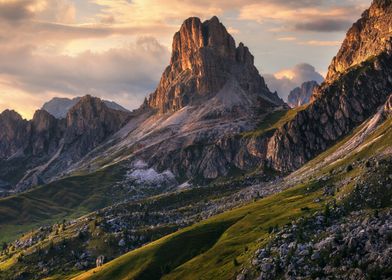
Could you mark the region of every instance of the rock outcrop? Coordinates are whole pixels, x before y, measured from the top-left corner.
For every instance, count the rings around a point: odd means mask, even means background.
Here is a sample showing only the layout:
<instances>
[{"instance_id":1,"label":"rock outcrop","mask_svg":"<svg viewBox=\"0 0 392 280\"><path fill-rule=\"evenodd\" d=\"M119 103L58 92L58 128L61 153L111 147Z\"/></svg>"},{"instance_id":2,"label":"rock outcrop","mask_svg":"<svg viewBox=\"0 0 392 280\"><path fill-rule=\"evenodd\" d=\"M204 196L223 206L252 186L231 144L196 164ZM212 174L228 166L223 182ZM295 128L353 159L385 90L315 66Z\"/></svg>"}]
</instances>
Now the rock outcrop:
<instances>
[{"instance_id":1,"label":"rock outcrop","mask_svg":"<svg viewBox=\"0 0 392 280\"><path fill-rule=\"evenodd\" d=\"M304 82L301 86L296 88L291 91L288 97L288 105L293 108L302 106L309 103L314 90L316 88L320 85L315 81L307 81L309 82Z\"/></svg>"},{"instance_id":2,"label":"rock outcrop","mask_svg":"<svg viewBox=\"0 0 392 280\"><path fill-rule=\"evenodd\" d=\"M104 140L116 132L124 125L129 118L129 113L108 108L106 104L100 99L88 95L84 97L73 107L69 111L66 118L66 130L64 138L65 149L71 149L74 157L80 158L90 151Z\"/></svg>"},{"instance_id":3,"label":"rock outcrop","mask_svg":"<svg viewBox=\"0 0 392 280\"><path fill-rule=\"evenodd\" d=\"M6 159L19 152L22 152L21 149L27 146L28 140L27 136L29 135L30 131L28 121L24 120L17 112L8 110L6 110L0 114L0 158L4 158Z\"/></svg>"},{"instance_id":4,"label":"rock outcrop","mask_svg":"<svg viewBox=\"0 0 392 280\"><path fill-rule=\"evenodd\" d=\"M359 64L387 50L391 51L392 49L391 39L392 13L392 0L374 0L370 8L363 13L361 18L351 27L337 55L333 59L326 78L326 82L330 83L346 72L349 68Z\"/></svg>"},{"instance_id":5,"label":"rock outcrop","mask_svg":"<svg viewBox=\"0 0 392 280\"><path fill-rule=\"evenodd\" d=\"M298 113L294 119L286 124L276 132L269 142L267 158L277 170L294 170L336 142L369 117L376 113L377 109L384 104L392 89L392 55L385 52L367 61L343 75L330 84L324 83L317 91L319 95L306 109Z\"/></svg>"},{"instance_id":6,"label":"rock outcrop","mask_svg":"<svg viewBox=\"0 0 392 280\"><path fill-rule=\"evenodd\" d=\"M375 0L369 9L364 12L361 19L355 23L348 33L338 54L333 60L328 73L326 81L314 92L311 105L305 110L299 112L293 120L287 123L275 133L269 142L268 147L267 160L271 162L274 168L280 170L292 170L297 168L350 132L354 128L366 119L376 113L377 109L384 105L389 95L392 91L392 50L390 42L390 29L392 17L392 0Z\"/></svg>"},{"instance_id":7,"label":"rock outcrop","mask_svg":"<svg viewBox=\"0 0 392 280\"><path fill-rule=\"evenodd\" d=\"M235 81L250 97L262 99L266 100L273 105L282 105L283 103L276 94L271 93L266 86L264 80L259 74L254 65L254 59L248 49L241 42L237 48L234 40L216 16L202 23L199 18L192 17L186 20L181 27L179 32L174 35L170 65L165 69L157 89L148 99L148 105L162 113L177 111L188 105L200 104L218 93L227 83Z\"/></svg>"},{"instance_id":8,"label":"rock outcrop","mask_svg":"<svg viewBox=\"0 0 392 280\"><path fill-rule=\"evenodd\" d=\"M43 110L37 110L34 115L30 123L31 131L30 141L31 149L30 153L34 156L50 155L54 153L58 148L63 135L65 130L65 122L58 120L53 116L47 112Z\"/></svg>"},{"instance_id":9,"label":"rock outcrop","mask_svg":"<svg viewBox=\"0 0 392 280\"><path fill-rule=\"evenodd\" d=\"M387 118L392 117L392 93L387 100L386 104L385 102L384 111L384 116Z\"/></svg>"}]
</instances>

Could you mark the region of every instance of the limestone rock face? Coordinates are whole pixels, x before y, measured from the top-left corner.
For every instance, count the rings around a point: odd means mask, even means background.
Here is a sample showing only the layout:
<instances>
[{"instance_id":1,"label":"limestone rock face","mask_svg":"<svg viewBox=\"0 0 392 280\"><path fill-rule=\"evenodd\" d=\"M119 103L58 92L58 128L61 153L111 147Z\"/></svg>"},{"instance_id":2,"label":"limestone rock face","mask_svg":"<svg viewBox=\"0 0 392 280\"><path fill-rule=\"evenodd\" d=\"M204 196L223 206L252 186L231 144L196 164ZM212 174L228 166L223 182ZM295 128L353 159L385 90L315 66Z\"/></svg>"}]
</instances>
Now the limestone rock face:
<instances>
[{"instance_id":1,"label":"limestone rock face","mask_svg":"<svg viewBox=\"0 0 392 280\"><path fill-rule=\"evenodd\" d=\"M30 123L31 131L31 135L30 139L31 147L32 151L31 152L33 156L46 155L51 154L56 151L58 147L65 130L65 122L58 120L53 116L47 112L43 110L37 110L35 113L33 118Z\"/></svg>"},{"instance_id":2,"label":"limestone rock face","mask_svg":"<svg viewBox=\"0 0 392 280\"><path fill-rule=\"evenodd\" d=\"M298 113L296 117L277 131L268 143L267 159L276 170L292 170L299 167L349 133L357 126L376 113L377 109L385 104L392 90L392 51L390 42L392 19L392 0L375 0L369 9L364 12L361 19L349 30L340 50L332 62L325 82L314 91L311 104L304 110Z\"/></svg>"},{"instance_id":3,"label":"limestone rock face","mask_svg":"<svg viewBox=\"0 0 392 280\"><path fill-rule=\"evenodd\" d=\"M104 102L100 99L87 95L82 98L75 106L71 108L66 117L66 130L64 138L65 148L72 148L72 154L76 157L81 157L108 137L120 129L125 124L129 117L129 113L108 108Z\"/></svg>"},{"instance_id":4,"label":"limestone rock face","mask_svg":"<svg viewBox=\"0 0 392 280\"><path fill-rule=\"evenodd\" d=\"M237 48L233 38L216 16L202 23L199 18L192 17L186 20L173 38L171 62L169 66L165 69L157 89L148 99L148 105L162 113L177 111L188 105L194 105L215 95L230 81L235 80L247 94L266 99L277 106L283 104L276 94L271 93L266 86L264 80L259 74L253 63L254 58L241 42Z\"/></svg>"},{"instance_id":5,"label":"limestone rock face","mask_svg":"<svg viewBox=\"0 0 392 280\"><path fill-rule=\"evenodd\" d=\"M0 114L0 159L6 159L10 157L19 151L28 144L28 136L30 132L29 128L28 121L24 120L16 111L6 110Z\"/></svg>"},{"instance_id":6,"label":"limestone rock face","mask_svg":"<svg viewBox=\"0 0 392 280\"><path fill-rule=\"evenodd\" d=\"M320 95L304 110L298 113L294 119L275 132L268 144L267 158L277 170L291 170L296 169L343 137L368 118L376 113L377 109L385 103L392 90L392 56L387 53L383 53L373 59L366 62L360 67L351 70L330 84L324 83L318 91Z\"/></svg>"},{"instance_id":7,"label":"limestone rock face","mask_svg":"<svg viewBox=\"0 0 392 280\"><path fill-rule=\"evenodd\" d=\"M350 28L344 41L337 55L333 59L326 78L326 81L330 83L338 78L343 73L352 66L357 65L364 61L385 51L392 51L391 37L392 27L392 0L374 0L370 8L363 13L361 18Z\"/></svg>"},{"instance_id":8,"label":"limestone rock face","mask_svg":"<svg viewBox=\"0 0 392 280\"><path fill-rule=\"evenodd\" d=\"M309 82L304 82L301 86L296 88L291 91L288 97L288 105L293 108L301 106L309 103L314 90L316 88L320 85L315 81L307 81Z\"/></svg>"},{"instance_id":9,"label":"limestone rock face","mask_svg":"<svg viewBox=\"0 0 392 280\"><path fill-rule=\"evenodd\" d=\"M390 118L388 117L392 117L392 93L387 100L387 102L385 104L384 109L384 113L385 117Z\"/></svg>"}]
</instances>

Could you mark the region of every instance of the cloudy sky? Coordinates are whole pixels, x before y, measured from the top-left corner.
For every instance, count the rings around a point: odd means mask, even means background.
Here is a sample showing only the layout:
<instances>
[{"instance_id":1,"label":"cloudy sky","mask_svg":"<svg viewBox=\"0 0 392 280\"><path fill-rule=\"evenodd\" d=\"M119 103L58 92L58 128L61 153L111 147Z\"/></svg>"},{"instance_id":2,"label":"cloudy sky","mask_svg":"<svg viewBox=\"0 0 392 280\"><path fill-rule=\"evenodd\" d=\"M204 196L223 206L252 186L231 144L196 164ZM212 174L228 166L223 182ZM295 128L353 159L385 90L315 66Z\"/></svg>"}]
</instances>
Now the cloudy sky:
<instances>
[{"instance_id":1,"label":"cloudy sky","mask_svg":"<svg viewBox=\"0 0 392 280\"><path fill-rule=\"evenodd\" d=\"M0 0L0 111L11 107L28 119L46 101L55 96L71 97L90 94L115 101L131 109L139 106L145 96L154 90L162 72L169 61L172 36L179 28L184 19L190 16L197 16L205 20L216 14L238 42L243 41L254 55L257 68L265 77L271 89L277 89L283 98L290 89L307 80L313 79L321 81L347 30L351 25L370 4L370 0L177 0Z\"/></svg>"}]
</instances>

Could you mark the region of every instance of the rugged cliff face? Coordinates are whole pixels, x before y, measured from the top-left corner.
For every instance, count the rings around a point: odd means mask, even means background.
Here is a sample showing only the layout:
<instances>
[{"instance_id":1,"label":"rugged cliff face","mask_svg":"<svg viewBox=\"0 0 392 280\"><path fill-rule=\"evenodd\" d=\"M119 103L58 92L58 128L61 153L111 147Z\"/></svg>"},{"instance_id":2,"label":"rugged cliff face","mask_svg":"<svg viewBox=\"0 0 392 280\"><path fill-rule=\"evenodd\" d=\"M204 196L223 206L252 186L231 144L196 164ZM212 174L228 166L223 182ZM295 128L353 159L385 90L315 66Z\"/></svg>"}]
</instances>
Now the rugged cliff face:
<instances>
[{"instance_id":1,"label":"rugged cliff face","mask_svg":"<svg viewBox=\"0 0 392 280\"><path fill-rule=\"evenodd\" d=\"M22 152L20 148L26 147L28 140L27 136L30 132L28 121L24 120L19 114L14 111L6 110L0 114L0 159L6 159L10 157L18 152Z\"/></svg>"},{"instance_id":2,"label":"rugged cliff face","mask_svg":"<svg viewBox=\"0 0 392 280\"><path fill-rule=\"evenodd\" d=\"M88 95L84 97L73 107L69 111L66 118L66 130L64 138L65 149L71 149L73 157L80 158L90 151L104 140L120 129L126 122L129 118L129 113L108 108L104 102L100 99Z\"/></svg>"},{"instance_id":3,"label":"rugged cliff face","mask_svg":"<svg viewBox=\"0 0 392 280\"><path fill-rule=\"evenodd\" d=\"M281 170L294 170L324 150L376 112L377 108L385 103L387 98L392 91L392 50L391 46L392 4L391 0L375 0L369 9L364 12L361 19L349 30L338 54L333 60L328 73L326 81L315 91L312 97L313 102L307 109L301 112L291 121L286 124L276 132L269 142L268 147L267 160L271 162L274 168Z\"/></svg>"},{"instance_id":4,"label":"rugged cliff face","mask_svg":"<svg viewBox=\"0 0 392 280\"><path fill-rule=\"evenodd\" d=\"M307 81L309 82L304 82L301 86L296 88L291 91L288 97L288 105L293 108L301 106L309 103L314 90L316 88L320 85L315 81Z\"/></svg>"},{"instance_id":5,"label":"rugged cliff face","mask_svg":"<svg viewBox=\"0 0 392 280\"><path fill-rule=\"evenodd\" d=\"M241 42L237 47L234 40L218 18L214 17L202 23L199 18L190 18L185 21L178 32L174 35L172 55L170 64L164 72L156 91L150 95L141 108L139 116L134 118L120 133L121 137L112 142L110 146L89 155L89 159L74 167L74 170L86 169L90 171L100 167L97 162L111 162L110 157L115 154L113 161L135 161L142 160L159 171L169 170L182 179L201 178L211 179L229 174L231 170L240 169L248 170L257 167L265 154L260 146L266 147L266 143L254 143L252 139L241 140L239 134L257 128L259 122L276 110L288 109L286 104L275 94L269 91L263 79L255 67L253 57L249 50Z\"/></svg>"},{"instance_id":6,"label":"rugged cliff face","mask_svg":"<svg viewBox=\"0 0 392 280\"><path fill-rule=\"evenodd\" d=\"M42 110L37 110L35 113L33 118L30 123L31 131L31 135L29 140L31 149L30 153L34 156L43 156L53 154L58 148L63 135L65 130L65 122L58 120L46 111Z\"/></svg>"},{"instance_id":7,"label":"rugged cliff face","mask_svg":"<svg viewBox=\"0 0 392 280\"><path fill-rule=\"evenodd\" d=\"M351 67L365 61L370 58L378 55L386 50L392 50L391 39L391 33L392 19L391 15L392 11L392 0L374 0L370 8L363 13L361 18L351 27L336 57L334 57L330 66L326 79L327 82L330 83L335 80L344 73Z\"/></svg>"},{"instance_id":8,"label":"rugged cliff face","mask_svg":"<svg viewBox=\"0 0 392 280\"><path fill-rule=\"evenodd\" d=\"M266 100L274 105L282 105L283 103L276 94L271 93L266 86L264 80L259 74L254 65L254 59L247 48L241 42L237 48L234 40L216 16L202 23L199 18L190 18L185 21L178 32L173 37L172 54L170 64L164 72L157 89L148 99L148 105L163 113L176 111L188 105L200 104L218 93L228 82L238 84L256 102L258 98Z\"/></svg>"},{"instance_id":9,"label":"rugged cliff face","mask_svg":"<svg viewBox=\"0 0 392 280\"><path fill-rule=\"evenodd\" d=\"M392 90L392 53L387 51L363 63L352 69L332 82L323 84L318 91L318 96L307 109L298 113L294 119L275 132L268 145L268 151L267 158L277 170L294 170L333 144L366 119L375 113L378 107L383 105Z\"/></svg>"}]
</instances>

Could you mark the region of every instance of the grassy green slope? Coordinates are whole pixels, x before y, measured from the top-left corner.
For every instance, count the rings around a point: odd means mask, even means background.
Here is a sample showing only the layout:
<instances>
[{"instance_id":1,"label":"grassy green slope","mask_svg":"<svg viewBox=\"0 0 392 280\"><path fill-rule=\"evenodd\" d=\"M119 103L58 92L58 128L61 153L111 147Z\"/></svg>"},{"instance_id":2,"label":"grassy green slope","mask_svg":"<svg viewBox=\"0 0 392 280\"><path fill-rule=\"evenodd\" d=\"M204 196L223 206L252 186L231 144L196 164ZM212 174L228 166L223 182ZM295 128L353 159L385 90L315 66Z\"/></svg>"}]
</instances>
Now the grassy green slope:
<instances>
[{"instance_id":1,"label":"grassy green slope","mask_svg":"<svg viewBox=\"0 0 392 280\"><path fill-rule=\"evenodd\" d=\"M75 279L160 279L165 273L172 272L165 277L169 279L213 279L219 276L223 279L229 279L236 270L237 262L244 262L259 244L268 240L268 232L271 227L284 225L292 219L305 214L301 209L306 206L313 211L319 208L313 201L320 193L320 186L316 181L308 183L240 208L222 214L180 231L127 254L107 264L101 268L91 270ZM190 261L190 256L195 256ZM233 261L236 256L240 257Z\"/></svg>"},{"instance_id":2,"label":"grassy green slope","mask_svg":"<svg viewBox=\"0 0 392 280\"><path fill-rule=\"evenodd\" d=\"M306 105L292 109L285 110L278 110L268 114L264 117L255 130L244 132L242 134L243 137L259 137L266 133L273 131L281 127L286 123L291 120L295 117L297 113L305 109L308 106Z\"/></svg>"},{"instance_id":3,"label":"grassy green slope","mask_svg":"<svg viewBox=\"0 0 392 280\"><path fill-rule=\"evenodd\" d=\"M253 254L255 249L268 242L270 236L269 229L276 226L281 226L301 216L307 215L324 208L325 203L335 198L330 197L321 203L314 203L315 198L321 196L323 186L339 182L345 182L341 192L349 191L353 181L363 171L359 166L350 171L345 172L347 164L360 160L364 160L380 153L391 146L392 132L392 120L388 120L367 138L362 149L350 155L346 158L322 169L316 173L330 176L327 181L320 181L316 179L310 179L294 187L241 208L235 209L217 216L161 239L112 261L100 268L94 269L80 275L76 279L146 279L143 275L148 275L149 279L230 279L234 277L243 263L247 263ZM202 241L210 248L204 248L193 258L189 260L189 247L182 247L185 242L193 242L192 235L196 236L205 227L211 229L229 220L234 221L220 236L216 243L216 235L211 235L211 241ZM173 251L177 252L175 262L171 261L170 255L165 258L160 257L161 249L168 245ZM343 143L339 143L319 157L325 157ZM331 176L331 169L342 171ZM160 267L162 270L154 270L154 267ZM343 194L337 193L335 199Z\"/></svg>"},{"instance_id":4,"label":"grassy green slope","mask_svg":"<svg viewBox=\"0 0 392 280\"><path fill-rule=\"evenodd\" d=\"M117 166L112 166L104 170L88 175L75 176L63 179L34 189L28 192L1 199L0 200L0 242L13 240L17 236L41 225L57 222L65 218L74 218L103 207L110 205L113 201L110 200L107 194L108 188L117 180L122 176L122 170ZM267 115L256 130L244 134L245 137L259 136L267 132L277 128L295 116L297 112L303 109L302 107L296 109L276 111Z\"/></svg>"},{"instance_id":5,"label":"grassy green slope","mask_svg":"<svg viewBox=\"0 0 392 280\"><path fill-rule=\"evenodd\" d=\"M0 242L12 240L18 235L31 229L38 226L55 222L67 218L77 217L89 212L102 208L112 203L110 196L108 196L108 191L116 180L121 179L122 170L118 168L111 168L88 175L69 177L34 189L24 193L1 199L0 200Z\"/></svg>"}]
</instances>

